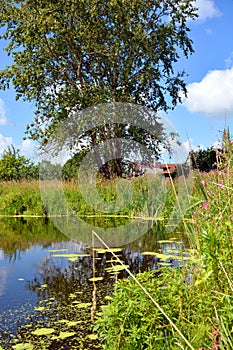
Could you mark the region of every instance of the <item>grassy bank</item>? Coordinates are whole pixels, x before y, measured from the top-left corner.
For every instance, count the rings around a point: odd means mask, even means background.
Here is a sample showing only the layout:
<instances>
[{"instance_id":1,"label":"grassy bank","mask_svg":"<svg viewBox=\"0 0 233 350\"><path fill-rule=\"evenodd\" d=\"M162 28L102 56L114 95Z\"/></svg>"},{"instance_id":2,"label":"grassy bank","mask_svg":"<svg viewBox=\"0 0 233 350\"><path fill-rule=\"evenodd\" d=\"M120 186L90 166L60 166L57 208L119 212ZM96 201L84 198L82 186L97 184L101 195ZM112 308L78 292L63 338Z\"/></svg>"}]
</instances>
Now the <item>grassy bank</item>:
<instances>
[{"instance_id":1,"label":"grassy bank","mask_svg":"<svg viewBox=\"0 0 233 350\"><path fill-rule=\"evenodd\" d=\"M76 182L63 182L62 184L64 195L70 209L80 216L95 216L130 217L134 216L145 217L157 217L165 218L169 216L175 203L174 190L169 182L161 187L161 181L152 177L142 178L130 179L124 182L116 180L108 181L99 181L96 185L90 184L85 185L80 189ZM46 208L48 202L54 215L67 215L67 206L63 199L60 200L60 191L55 190L56 184L51 190L50 184L46 193L47 198L42 201L39 185L39 181L4 182L0 182L0 215L4 216L47 216Z\"/></svg>"},{"instance_id":2,"label":"grassy bank","mask_svg":"<svg viewBox=\"0 0 233 350\"><path fill-rule=\"evenodd\" d=\"M189 213L192 222L188 224L188 234L194 248L190 262L174 270L168 267L160 272L159 277L152 271L137 275L135 279L129 278L118 282L112 301L105 307L95 329L99 332L104 350L117 349L127 350L140 349L206 349L233 349L233 262L233 209L231 204L233 195L233 172L230 152L227 165L218 164L218 169L207 173L197 173L192 202ZM148 291L147 295L143 287Z\"/></svg>"}]
</instances>

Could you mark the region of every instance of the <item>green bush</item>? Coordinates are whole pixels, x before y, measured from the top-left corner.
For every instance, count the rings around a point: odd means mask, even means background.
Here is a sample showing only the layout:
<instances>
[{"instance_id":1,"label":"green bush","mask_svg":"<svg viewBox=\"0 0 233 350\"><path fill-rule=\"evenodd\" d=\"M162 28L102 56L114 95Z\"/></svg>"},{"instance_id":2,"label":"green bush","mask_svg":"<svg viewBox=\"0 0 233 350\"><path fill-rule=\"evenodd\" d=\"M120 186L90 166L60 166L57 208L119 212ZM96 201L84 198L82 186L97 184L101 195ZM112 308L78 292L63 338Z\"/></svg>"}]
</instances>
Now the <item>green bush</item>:
<instances>
[{"instance_id":1,"label":"green bush","mask_svg":"<svg viewBox=\"0 0 233 350\"><path fill-rule=\"evenodd\" d=\"M116 349L129 350L139 350L143 349L154 350L188 348L182 337L176 332L171 323L158 309L133 279L129 278L118 282L113 298L112 302L105 306L95 328L99 331L100 336L102 339L103 349L108 350ZM210 292L208 282L205 280L207 276L203 273L202 277L194 270L192 271L185 266L183 268L173 269L163 269L158 276L158 272L147 272L139 274L135 277L143 285L156 302L160 305L167 315L176 325L180 330L183 335L192 345L194 349L204 346L210 346L211 327L215 327L217 323L213 306L216 302Z\"/></svg>"}]
</instances>

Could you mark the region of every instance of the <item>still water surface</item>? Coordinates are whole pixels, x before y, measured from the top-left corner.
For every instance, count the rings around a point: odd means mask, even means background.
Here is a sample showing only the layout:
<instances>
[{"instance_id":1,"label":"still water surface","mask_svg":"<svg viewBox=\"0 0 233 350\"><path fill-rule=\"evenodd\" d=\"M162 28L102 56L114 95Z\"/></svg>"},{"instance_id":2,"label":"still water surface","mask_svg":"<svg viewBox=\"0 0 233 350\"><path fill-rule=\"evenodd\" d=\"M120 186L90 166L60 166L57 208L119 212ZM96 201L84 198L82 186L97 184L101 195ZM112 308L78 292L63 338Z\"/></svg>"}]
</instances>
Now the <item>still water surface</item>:
<instances>
[{"instance_id":1,"label":"still water surface","mask_svg":"<svg viewBox=\"0 0 233 350\"><path fill-rule=\"evenodd\" d=\"M4 335L1 339L6 339L11 333L15 335L22 325L31 322L40 316L36 308L40 308L44 300L51 299L53 303L59 302L76 292L80 294L80 301L91 304L93 283L89 279L93 277L103 277L98 283L98 287L101 292L98 296L101 304L106 295L110 295L113 289L113 284L118 278L127 277L127 272L123 270L117 273L110 269L117 263L112 261L112 256L111 252L95 250L94 254L85 241L73 242L57 230L48 220L31 218L31 219L21 219L9 218L0 220L0 334ZM163 267L163 263L155 256L141 254L145 252L160 252L165 253L169 250L179 248L178 240L186 244L181 232L172 233L169 238L164 229L157 224L145 235L138 240L123 247L117 253L120 259L127 265L133 273ZM172 258L166 261L175 267L180 262ZM172 239L174 243L158 243L158 240ZM0 345L6 345L6 340L0 341ZM82 256L72 256L66 254L79 254Z\"/></svg>"}]
</instances>

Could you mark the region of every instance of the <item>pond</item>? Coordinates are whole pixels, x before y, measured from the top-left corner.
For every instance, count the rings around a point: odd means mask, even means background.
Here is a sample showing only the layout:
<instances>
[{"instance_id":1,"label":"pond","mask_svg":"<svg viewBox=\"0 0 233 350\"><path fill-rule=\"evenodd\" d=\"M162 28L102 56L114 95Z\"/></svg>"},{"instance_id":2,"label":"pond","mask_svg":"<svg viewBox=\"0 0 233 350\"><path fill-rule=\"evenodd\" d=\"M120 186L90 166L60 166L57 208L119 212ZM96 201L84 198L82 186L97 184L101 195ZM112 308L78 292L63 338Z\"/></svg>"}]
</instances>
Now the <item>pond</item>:
<instances>
[{"instance_id":1,"label":"pond","mask_svg":"<svg viewBox=\"0 0 233 350\"><path fill-rule=\"evenodd\" d=\"M17 344L29 344L33 341L34 349L42 350L41 339L43 339L44 349L101 349L101 345L93 331L93 319L100 314L101 306L108 303L118 278L128 277L128 273L120 263L128 267L132 273L153 269L159 269L167 265L176 266L182 262L179 254L188 244L182 232L177 231L170 234L166 233L163 226L157 223L142 237L124 246L113 249L114 255L106 249L96 247L92 249L85 241L72 241L61 233L48 219L36 218L3 218L0 223L0 345L7 349L17 349ZM30 345L21 349L30 349ZM45 327L50 334L46 335Z\"/></svg>"}]
</instances>

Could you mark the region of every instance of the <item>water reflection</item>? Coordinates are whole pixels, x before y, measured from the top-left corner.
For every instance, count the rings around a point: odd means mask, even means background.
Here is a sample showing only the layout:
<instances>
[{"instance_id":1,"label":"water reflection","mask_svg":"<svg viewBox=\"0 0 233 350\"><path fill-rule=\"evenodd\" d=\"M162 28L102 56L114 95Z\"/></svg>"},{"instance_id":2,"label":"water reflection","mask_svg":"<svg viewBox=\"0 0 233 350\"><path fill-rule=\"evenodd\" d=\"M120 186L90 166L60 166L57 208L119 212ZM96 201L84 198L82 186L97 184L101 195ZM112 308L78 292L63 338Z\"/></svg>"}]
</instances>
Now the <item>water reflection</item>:
<instances>
[{"instance_id":1,"label":"water reflection","mask_svg":"<svg viewBox=\"0 0 233 350\"><path fill-rule=\"evenodd\" d=\"M30 336L27 331L38 325L42 327L51 324L58 330L58 321L62 319L81 319L85 326L82 332L75 329L80 339L75 339L72 346L78 348L82 333L86 343L86 349L98 349L98 342L94 345L86 338L92 329L91 316L91 304L94 312L98 312L100 306L106 303L105 296L111 295L115 281L119 278L127 277L127 271L120 269L114 272L111 268L119 263L115 262L110 252L97 249L93 252L86 242L73 242L65 237L49 222L39 219L18 220L14 219L1 220L0 241L0 315L0 330L9 332L2 339L2 345L6 346L9 341L9 333L18 331L22 340L28 341ZM128 265L132 273L159 268L160 262L157 256L143 255L142 252L161 252L170 255L173 249L173 258L179 245L170 242L159 243L159 241L170 238L165 235L164 226L158 222L147 234L136 241L129 244L116 253L124 264ZM57 339L48 348L54 349L59 348L59 340ZM184 246L188 244L179 231L177 236ZM67 255L76 253L77 259L68 260ZM177 263L174 258L169 260L174 267ZM89 279L93 277L103 278L95 282ZM90 304L87 308L78 307L86 304ZM19 315L19 311L22 306L25 310ZM27 323L27 329L22 325ZM21 325L18 329L18 320ZM96 302L95 309L92 304Z\"/></svg>"}]
</instances>

